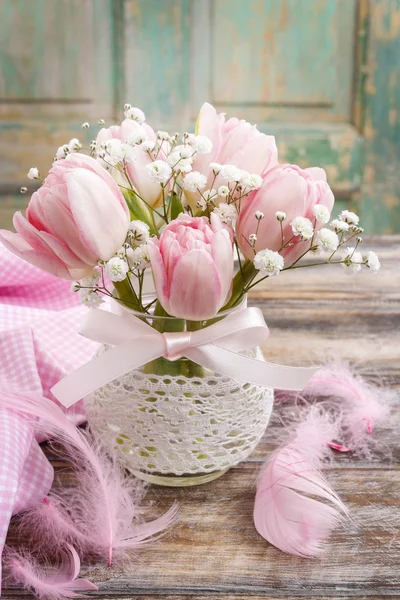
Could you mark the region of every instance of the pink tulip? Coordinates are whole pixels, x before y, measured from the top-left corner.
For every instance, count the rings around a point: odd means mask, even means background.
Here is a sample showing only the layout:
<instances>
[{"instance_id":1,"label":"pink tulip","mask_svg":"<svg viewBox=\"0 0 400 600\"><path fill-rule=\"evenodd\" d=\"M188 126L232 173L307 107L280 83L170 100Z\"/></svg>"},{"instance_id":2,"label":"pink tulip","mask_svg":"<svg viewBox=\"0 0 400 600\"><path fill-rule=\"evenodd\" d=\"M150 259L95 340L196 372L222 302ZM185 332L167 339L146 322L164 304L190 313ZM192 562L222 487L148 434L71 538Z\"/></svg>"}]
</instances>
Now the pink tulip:
<instances>
[{"instance_id":1,"label":"pink tulip","mask_svg":"<svg viewBox=\"0 0 400 600\"><path fill-rule=\"evenodd\" d=\"M262 186L248 196L242 209L237 224L237 237L239 245L244 255L251 260L254 256L254 251L247 242L250 235L256 233L259 224L255 246L256 252L267 248L278 252L281 247L281 231L279 222L274 214L278 211L286 212L286 218L283 222L283 234L286 242L294 236L290 223L297 216L307 217L313 224L315 219L313 209L316 204L323 204L330 212L334 204L334 196L326 180L325 170L318 168L302 169L295 165L279 165L264 173ZM300 241L298 237L293 240L294 244L281 252L285 259L285 266L292 264L307 248L310 242ZM255 215L258 210L265 216L258 222ZM316 229L320 228L321 224L317 223Z\"/></svg>"},{"instance_id":2,"label":"pink tulip","mask_svg":"<svg viewBox=\"0 0 400 600\"><path fill-rule=\"evenodd\" d=\"M233 274L233 232L223 225L216 214L211 214L211 225L206 217L195 218L182 213L178 218L168 224L162 232L159 240L154 237L148 242L151 263L158 299L165 310L172 316L196 321L212 318L226 302L230 298Z\"/></svg>"},{"instance_id":3,"label":"pink tulip","mask_svg":"<svg viewBox=\"0 0 400 600\"><path fill-rule=\"evenodd\" d=\"M198 171L208 177L207 188L211 188L214 176L212 171L209 167L209 162L216 162L222 164L232 164L241 169L257 175L277 164L277 149L274 136L268 136L259 132L257 128L244 120L240 120L236 118L231 118L226 121L223 113L218 114L213 106L208 103L204 103L199 113L196 129L198 135L206 136L211 139L213 146L211 153L207 154L197 154L193 164L193 170ZM218 184L224 183L217 181Z\"/></svg>"},{"instance_id":4,"label":"pink tulip","mask_svg":"<svg viewBox=\"0 0 400 600\"><path fill-rule=\"evenodd\" d=\"M153 162L148 153L138 146L132 146L133 160L127 164L127 171L132 184L136 189L138 193L150 206L155 207L159 206L162 202L162 189L160 184L152 178L145 167ZM111 139L117 139L124 143L128 141L130 137L140 131L144 130L147 140L156 143L157 139L154 131L150 126L145 123L141 125L132 119L125 119L120 126L113 126L101 129L98 134L96 142L100 144ZM165 154L161 151L157 155L157 160L165 160Z\"/></svg>"},{"instance_id":5,"label":"pink tulip","mask_svg":"<svg viewBox=\"0 0 400 600\"><path fill-rule=\"evenodd\" d=\"M99 259L109 260L121 246L125 240L130 220L128 207L118 186L108 172L93 158L80 154L71 154L65 159L55 161L41 188L32 194L26 213L26 218L18 211L14 216L14 225L17 233L1 230L0 239L8 249L28 262L63 279L79 279L91 272Z\"/></svg>"}]
</instances>

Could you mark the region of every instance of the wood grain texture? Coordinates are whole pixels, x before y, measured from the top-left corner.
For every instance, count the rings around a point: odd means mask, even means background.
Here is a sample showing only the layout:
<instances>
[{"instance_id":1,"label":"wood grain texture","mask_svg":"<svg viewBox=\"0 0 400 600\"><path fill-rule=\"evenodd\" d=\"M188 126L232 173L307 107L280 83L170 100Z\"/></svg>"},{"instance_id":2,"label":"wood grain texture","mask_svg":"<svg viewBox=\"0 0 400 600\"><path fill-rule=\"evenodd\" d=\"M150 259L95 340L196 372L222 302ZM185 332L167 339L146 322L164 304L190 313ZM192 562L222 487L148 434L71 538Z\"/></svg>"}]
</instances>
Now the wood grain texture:
<instances>
[{"instance_id":1,"label":"wood grain texture","mask_svg":"<svg viewBox=\"0 0 400 600\"><path fill-rule=\"evenodd\" d=\"M255 290L250 301L263 309L272 336L263 349L268 358L289 364L308 364L333 353L355 362L368 379L379 380L393 388L392 415L384 428L374 434L376 446L371 456L358 460L350 455L342 455L327 465L326 476L352 511L353 522L333 535L328 554L319 560L305 560L286 555L269 545L255 532L252 517L256 478L262 461L283 439L282 421L292 409L283 403L276 405L273 420L260 444L251 457L215 482L189 489L151 487L146 501L147 513L158 515L177 499L182 507L179 523L157 542L139 552L130 565L116 565L109 570L101 564L84 565L83 574L101 586L91 597L97 600L248 600L306 599L310 600L379 599L400 597L400 474L399 469L400 401L400 236L366 239L364 247L373 248L382 256L382 271L375 276L367 273L348 278L341 269L318 267L286 274ZM72 486L76 484L74 474L53 456L57 485ZM16 589L7 589L2 597L15 600L32 597ZM23 544L12 527L8 540L10 544Z\"/></svg>"}]
</instances>

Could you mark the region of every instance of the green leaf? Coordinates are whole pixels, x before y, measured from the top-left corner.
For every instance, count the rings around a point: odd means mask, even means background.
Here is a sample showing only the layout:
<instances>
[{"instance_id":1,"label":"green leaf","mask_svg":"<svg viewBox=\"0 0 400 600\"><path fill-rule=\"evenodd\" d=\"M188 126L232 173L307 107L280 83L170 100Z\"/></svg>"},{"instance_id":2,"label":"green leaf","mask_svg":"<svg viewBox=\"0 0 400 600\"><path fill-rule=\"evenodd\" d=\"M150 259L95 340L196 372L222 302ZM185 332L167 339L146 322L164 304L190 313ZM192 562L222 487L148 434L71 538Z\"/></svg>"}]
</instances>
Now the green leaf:
<instances>
[{"instance_id":1,"label":"green leaf","mask_svg":"<svg viewBox=\"0 0 400 600\"><path fill-rule=\"evenodd\" d=\"M149 226L151 235L158 235L158 230L154 220L153 211L137 196L133 190L129 190L123 189L122 192L129 208L130 212L131 220L139 220L145 222Z\"/></svg>"},{"instance_id":2,"label":"green leaf","mask_svg":"<svg viewBox=\"0 0 400 600\"><path fill-rule=\"evenodd\" d=\"M175 192L172 192L168 197L167 199L169 210L171 216L171 220L173 220L177 218L179 214L183 212L183 208L179 197Z\"/></svg>"}]
</instances>

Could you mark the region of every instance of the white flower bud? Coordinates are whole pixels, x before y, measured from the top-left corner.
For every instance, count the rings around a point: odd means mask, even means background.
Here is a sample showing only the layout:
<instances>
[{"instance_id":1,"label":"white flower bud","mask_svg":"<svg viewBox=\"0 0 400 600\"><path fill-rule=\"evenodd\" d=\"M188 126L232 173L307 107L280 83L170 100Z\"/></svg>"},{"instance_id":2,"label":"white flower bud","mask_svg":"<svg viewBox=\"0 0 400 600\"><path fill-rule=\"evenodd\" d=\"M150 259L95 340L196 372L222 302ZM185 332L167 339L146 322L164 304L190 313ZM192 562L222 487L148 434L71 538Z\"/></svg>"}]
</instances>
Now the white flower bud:
<instances>
[{"instance_id":1,"label":"white flower bud","mask_svg":"<svg viewBox=\"0 0 400 600\"><path fill-rule=\"evenodd\" d=\"M35 167L31 168L30 168L27 174L27 177L32 180L34 179L38 179L39 177L39 172L37 168Z\"/></svg>"},{"instance_id":2,"label":"white flower bud","mask_svg":"<svg viewBox=\"0 0 400 600\"><path fill-rule=\"evenodd\" d=\"M157 131L156 135L158 139L162 141L166 141L170 140L170 136L169 136L168 132L164 131Z\"/></svg>"},{"instance_id":3,"label":"white flower bud","mask_svg":"<svg viewBox=\"0 0 400 600\"><path fill-rule=\"evenodd\" d=\"M379 258L375 252L371 251L369 251L367 257L367 265L373 273L377 273L381 267Z\"/></svg>"},{"instance_id":4,"label":"white flower bud","mask_svg":"<svg viewBox=\"0 0 400 600\"><path fill-rule=\"evenodd\" d=\"M91 125L87 122L85 122L81 125L82 129L88 130L90 126Z\"/></svg>"},{"instance_id":5,"label":"white flower bud","mask_svg":"<svg viewBox=\"0 0 400 600\"><path fill-rule=\"evenodd\" d=\"M72 288L70 288L72 292L78 292L81 287L80 283L78 282L72 282L71 287Z\"/></svg>"},{"instance_id":6,"label":"white flower bud","mask_svg":"<svg viewBox=\"0 0 400 600\"><path fill-rule=\"evenodd\" d=\"M140 146L142 150L146 152L151 152L154 148L156 143L150 140L146 140Z\"/></svg>"},{"instance_id":7,"label":"white flower bud","mask_svg":"<svg viewBox=\"0 0 400 600\"><path fill-rule=\"evenodd\" d=\"M286 214L284 211L277 211L276 213L275 211L275 216L279 222L283 222L286 218L287 215Z\"/></svg>"},{"instance_id":8,"label":"white flower bud","mask_svg":"<svg viewBox=\"0 0 400 600\"><path fill-rule=\"evenodd\" d=\"M225 197L229 195L230 191L229 187L224 185L223 185L218 188L218 196L223 197Z\"/></svg>"},{"instance_id":9,"label":"white flower bud","mask_svg":"<svg viewBox=\"0 0 400 600\"><path fill-rule=\"evenodd\" d=\"M260 211L256 211L255 214L255 218L259 221L263 219L265 214Z\"/></svg>"},{"instance_id":10,"label":"white flower bud","mask_svg":"<svg viewBox=\"0 0 400 600\"><path fill-rule=\"evenodd\" d=\"M214 175L218 175L220 172L222 167L223 166L218 163L214 162L211 162L210 165L209 165L212 170L214 174Z\"/></svg>"},{"instance_id":11,"label":"white flower bud","mask_svg":"<svg viewBox=\"0 0 400 600\"><path fill-rule=\"evenodd\" d=\"M344 221L351 225L357 225L359 222L359 216L353 212L346 210L345 210L341 212L339 216L339 220Z\"/></svg>"},{"instance_id":12,"label":"white flower bud","mask_svg":"<svg viewBox=\"0 0 400 600\"><path fill-rule=\"evenodd\" d=\"M28 188L24 186L20 188L20 192L21 194L25 194L28 190Z\"/></svg>"},{"instance_id":13,"label":"white flower bud","mask_svg":"<svg viewBox=\"0 0 400 600\"><path fill-rule=\"evenodd\" d=\"M140 109L136 107L131 107L129 104L129 108L125 109L125 113L124 113L126 118L129 119L136 121L140 124L142 124L145 120L145 116L144 112Z\"/></svg>"},{"instance_id":14,"label":"white flower bud","mask_svg":"<svg viewBox=\"0 0 400 600\"><path fill-rule=\"evenodd\" d=\"M104 119L100 119L99 118L98 123L100 126L104 126L105 125L105 121Z\"/></svg>"},{"instance_id":15,"label":"white flower bud","mask_svg":"<svg viewBox=\"0 0 400 600\"><path fill-rule=\"evenodd\" d=\"M69 149L71 152L79 150L82 148L82 144L80 142L77 138L73 138L69 141L68 145Z\"/></svg>"}]
</instances>

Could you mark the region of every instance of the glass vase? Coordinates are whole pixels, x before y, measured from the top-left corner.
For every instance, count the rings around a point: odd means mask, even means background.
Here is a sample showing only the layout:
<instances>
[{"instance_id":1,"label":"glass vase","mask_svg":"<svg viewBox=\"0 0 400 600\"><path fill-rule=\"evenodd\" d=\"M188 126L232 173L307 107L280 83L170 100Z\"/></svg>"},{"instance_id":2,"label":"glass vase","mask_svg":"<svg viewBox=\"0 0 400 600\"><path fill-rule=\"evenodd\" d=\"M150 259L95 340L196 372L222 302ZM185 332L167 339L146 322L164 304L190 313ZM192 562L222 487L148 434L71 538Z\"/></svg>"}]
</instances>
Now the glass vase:
<instances>
[{"instance_id":1,"label":"glass vase","mask_svg":"<svg viewBox=\"0 0 400 600\"><path fill-rule=\"evenodd\" d=\"M136 476L150 483L172 486L189 486L208 482L222 475L230 468L247 458L261 439L268 424L273 404L273 389L241 381L208 370L184 357L172 362L162 357L127 373L100 388L86 398L85 403L90 428L97 441L111 454L116 455L119 462ZM152 314L134 313L136 317L145 321L160 332L173 331L191 331L204 327L228 315L228 311L209 321L195 322ZM262 360L262 355L258 347L244 354ZM107 352L108 346L102 346L98 352Z\"/></svg>"}]
</instances>

